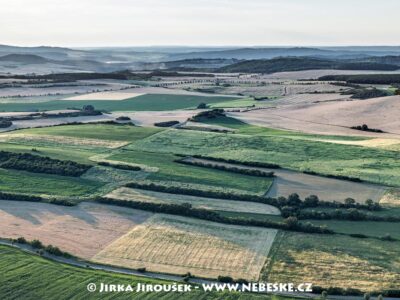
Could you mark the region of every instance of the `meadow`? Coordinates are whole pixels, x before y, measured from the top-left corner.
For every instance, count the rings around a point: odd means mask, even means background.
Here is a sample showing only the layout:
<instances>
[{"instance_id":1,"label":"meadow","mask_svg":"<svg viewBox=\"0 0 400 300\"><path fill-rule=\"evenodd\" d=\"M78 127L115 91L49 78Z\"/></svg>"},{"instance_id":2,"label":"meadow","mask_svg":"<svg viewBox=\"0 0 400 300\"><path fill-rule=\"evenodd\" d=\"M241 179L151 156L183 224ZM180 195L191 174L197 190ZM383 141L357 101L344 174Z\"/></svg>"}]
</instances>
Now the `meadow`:
<instances>
[{"instance_id":1,"label":"meadow","mask_svg":"<svg viewBox=\"0 0 400 300\"><path fill-rule=\"evenodd\" d=\"M70 266L64 264L53 262L38 256L26 253L17 249L6 246L0 246L0 267L2 271L2 276L0 276L0 297L5 300L18 299L54 299L54 295L57 295L57 299L115 299L115 293L88 293L86 286L90 283L94 283L99 286L101 282L112 284L129 284L135 286L139 283L148 284L166 284L171 282L129 275L125 275ZM145 299L149 300L158 299L172 300L177 299L192 299L207 300L211 299L250 300L267 299L276 300L285 299L289 300L294 298L279 296L271 296L251 294L201 292L199 289L189 293L168 293L164 292L156 293L118 293L118 299Z\"/></svg>"},{"instance_id":2,"label":"meadow","mask_svg":"<svg viewBox=\"0 0 400 300\"><path fill-rule=\"evenodd\" d=\"M237 134L227 134L171 129L122 148L128 150L155 151L161 153L173 153L187 155L203 155L243 161L251 161L277 164L286 168L298 171L311 171L319 174L355 177L367 181L380 184L398 186L400 181L400 153L395 151L334 143L293 138L286 136L268 136Z\"/></svg>"},{"instance_id":3,"label":"meadow","mask_svg":"<svg viewBox=\"0 0 400 300\"><path fill-rule=\"evenodd\" d=\"M195 276L210 278L215 278L219 276L228 276L250 280L257 280L263 265L278 230L260 228L226 225L205 221L196 220L189 218L158 214L135 228L128 233L109 245L92 258L94 261L114 265L118 265L133 268L145 268L150 271L183 274L189 272Z\"/></svg>"},{"instance_id":4,"label":"meadow","mask_svg":"<svg viewBox=\"0 0 400 300\"><path fill-rule=\"evenodd\" d=\"M400 242L392 242L373 239L358 239L335 234L334 238L327 236L285 232L277 238L281 239L274 244L275 249L270 250L275 253L273 258L269 261L262 278L267 279L271 282L312 282L315 286L349 288L372 292L393 289L398 289L398 283L400 279Z\"/></svg>"},{"instance_id":5,"label":"meadow","mask_svg":"<svg viewBox=\"0 0 400 300\"><path fill-rule=\"evenodd\" d=\"M101 185L101 183L95 181L73 177L45 174L41 174L23 171L0 169L0 189L2 192L21 193L38 195L59 196L67 197L72 196L76 197L81 196L89 196L95 192Z\"/></svg>"},{"instance_id":6,"label":"meadow","mask_svg":"<svg viewBox=\"0 0 400 300\"><path fill-rule=\"evenodd\" d=\"M201 103L212 104L237 99L237 97L199 96L185 95L157 94L146 94L129 99L123 100L55 100L44 102L18 102L0 103L0 111L8 112L9 111L15 112L38 111L59 110L73 108L77 108L81 109L84 105L93 105L97 110L112 111L162 111L182 109L195 108Z\"/></svg>"},{"instance_id":7,"label":"meadow","mask_svg":"<svg viewBox=\"0 0 400 300\"><path fill-rule=\"evenodd\" d=\"M157 168L159 171L150 173L146 179L158 181L172 181L186 183L191 183L236 189L244 191L248 191L259 194L263 194L267 192L272 182L272 178L264 178L245 175L218 170L192 166L183 165L174 161L178 159L174 154L158 152L154 148L149 151L139 151L141 146L135 147L139 150L131 150L130 144L129 146L118 149L118 151L114 151L112 155L106 158L110 160L141 164L148 166Z\"/></svg>"}]
</instances>

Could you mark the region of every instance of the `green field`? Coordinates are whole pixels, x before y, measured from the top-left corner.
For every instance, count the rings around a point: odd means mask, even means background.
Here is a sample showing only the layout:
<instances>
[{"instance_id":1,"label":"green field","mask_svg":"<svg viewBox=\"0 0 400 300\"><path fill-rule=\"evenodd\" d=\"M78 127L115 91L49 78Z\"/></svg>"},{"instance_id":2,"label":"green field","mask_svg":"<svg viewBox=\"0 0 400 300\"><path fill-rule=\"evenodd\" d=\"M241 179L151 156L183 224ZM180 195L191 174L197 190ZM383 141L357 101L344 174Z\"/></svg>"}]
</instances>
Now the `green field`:
<instances>
[{"instance_id":1,"label":"green field","mask_svg":"<svg viewBox=\"0 0 400 300\"><path fill-rule=\"evenodd\" d=\"M43 194L55 196L55 195L62 196L80 196L89 195L96 191L101 185L101 183L89 180L85 180L80 178L45 174L27 172L23 171L0 169L0 189L2 192L6 192L34 194Z\"/></svg>"},{"instance_id":2,"label":"green field","mask_svg":"<svg viewBox=\"0 0 400 300\"><path fill-rule=\"evenodd\" d=\"M363 234L367 236L379 238L384 237L387 233L392 237L400 240L400 228L399 223L385 222L359 221L330 220L329 221L311 220L305 220L304 222L308 221L316 225L326 225L330 229L334 230L335 232L347 234Z\"/></svg>"},{"instance_id":3,"label":"green field","mask_svg":"<svg viewBox=\"0 0 400 300\"><path fill-rule=\"evenodd\" d=\"M379 291L399 288L398 283L400 279L400 242L390 242L373 239L360 239L341 235L329 236L312 234L294 233L286 232L274 243L272 263L267 267L263 277L271 282L311 282L316 286L320 286L324 288L335 287L359 289L365 291Z\"/></svg>"},{"instance_id":4,"label":"green field","mask_svg":"<svg viewBox=\"0 0 400 300\"><path fill-rule=\"evenodd\" d=\"M182 130L167 130L160 133L127 146L125 149L189 155L197 154L232 159L243 161L252 161L272 163L278 164L286 168L301 171L312 171L322 174L340 175L360 178L366 181L382 184L400 186L400 152L381 149L316 141L291 137L236 134L227 134Z\"/></svg>"},{"instance_id":5,"label":"green field","mask_svg":"<svg viewBox=\"0 0 400 300\"><path fill-rule=\"evenodd\" d=\"M157 167L159 170L155 173L150 173L146 179L164 181L174 181L186 183L192 183L230 188L257 193L264 194L269 188L273 179L267 178L250 176L218 170L184 165L173 161L179 158L172 154L166 153L161 153L127 150L123 148L115 154L106 158L113 160L148 165L146 166Z\"/></svg>"},{"instance_id":6,"label":"green field","mask_svg":"<svg viewBox=\"0 0 400 300\"><path fill-rule=\"evenodd\" d=\"M17 134L27 134L48 135L63 136L81 138L85 138L105 140L116 141L134 141L145 138L163 130L162 129L156 128L142 127L126 125L102 124L83 124L79 125L74 125L58 126L42 128L35 128L16 131Z\"/></svg>"},{"instance_id":7,"label":"green field","mask_svg":"<svg viewBox=\"0 0 400 300\"><path fill-rule=\"evenodd\" d=\"M58 110L73 108L81 109L85 105L93 105L97 110L114 111L161 111L192 108L196 108L201 103L212 104L237 99L237 97L200 96L184 95L156 94L146 94L144 95L124 100L79 100L75 101L69 100L55 100L44 102L20 102L0 103L0 111L13 111L17 112L22 111L35 111Z\"/></svg>"},{"instance_id":8,"label":"green field","mask_svg":"<svg viewBox=\"0 0 400 300\"><path fill-rule=\"evenodd\" d=\"M153 299L163 299L167 300L180 299L197 299L201 300L216 299L244 300L261 299L291 299L291 298L250 294L229 293L205 293L198 290L188 293L168 293L164 292L156 293L140 293L136 292L130 293L98 293L100 292L89 293L86 288L89 283L94 283L98 286L102 283L131 285L135 286L139 283L148 284L165 284L170 282L145 278L129 275L123 275L74 267L50 261L46 259L23 252L7 246L0 246L0 266L1 270L0 281L0 298L4 300L15 299L39 299L43 300L50 299L116 299Z\"/></svg>"}]
</instances>

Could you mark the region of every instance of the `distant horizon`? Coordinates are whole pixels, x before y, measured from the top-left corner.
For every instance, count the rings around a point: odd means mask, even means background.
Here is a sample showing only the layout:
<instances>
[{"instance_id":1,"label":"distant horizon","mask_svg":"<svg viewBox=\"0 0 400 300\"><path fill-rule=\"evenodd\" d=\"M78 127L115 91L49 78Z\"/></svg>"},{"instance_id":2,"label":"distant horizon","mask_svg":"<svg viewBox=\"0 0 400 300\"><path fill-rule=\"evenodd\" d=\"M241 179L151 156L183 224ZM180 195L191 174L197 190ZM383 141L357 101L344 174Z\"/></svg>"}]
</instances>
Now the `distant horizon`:
<instances>
[{"instance_id":1,"label":"distant horizon","mask_svg":"<svg viewBox=\"0 0 400 300\"><path fill-rule=\"evenodd\" d=\"M217 48L229 48L233 49L244 48L358 48L365 48L369 47L373 48L396 47L400 47L400 44L373 44L367 45L353 44L345 45L341 44L333 45L290 45L284 44L286 45L213 45L209 44L201 45L168 44L143 45L104 45L94 46L86 45L78 46L80 45L72 46L67 45L47 44L32 44L28 45L20 44L8 44L0 43L0 46L10 47L31 48L47 47L54 48L86 49L109 48Z\"/></svg>"},{"instance_id":2,"label":"distant horizon","mask_svg":"<svg viewBox=\"0 0 400 300\"><path fill-rule=\"evenodd\" d=\"M397 14L400 9L400 0L340 0L332 1L308 0L171 0L167 2L162 0L71 0L67 1L57 0L4 0L0 12L1 44L26 46L33 45L55 45L72 48L89 47L137 47L151 45L182 45L195 46L208 44L217 47L223 47L227 45L291 45L295 46L308 45L341 46L398 45L396 40L400 33L400 19Z\"/></svg>"}]
</instances>

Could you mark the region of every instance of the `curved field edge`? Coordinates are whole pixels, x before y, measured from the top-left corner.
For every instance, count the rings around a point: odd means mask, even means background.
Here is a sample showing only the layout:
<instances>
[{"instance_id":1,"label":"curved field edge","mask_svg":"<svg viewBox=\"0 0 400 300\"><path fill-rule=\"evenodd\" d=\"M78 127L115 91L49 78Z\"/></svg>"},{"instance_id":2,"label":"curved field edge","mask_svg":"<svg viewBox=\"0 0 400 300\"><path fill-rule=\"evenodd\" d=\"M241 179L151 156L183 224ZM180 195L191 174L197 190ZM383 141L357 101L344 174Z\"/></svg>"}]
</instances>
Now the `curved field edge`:
<instances>
[{"instance_id":1,"label":"curved field edge","mask_svg":"<svg viewBox=\"0 0 400 300\"><path fill-rule=\"evenodd\" d=\"M202 300L210 299L255 300L262 299L289 300L294 298L275 296L258 295L252 294L226 293L219 293L195 291L188 293L168 293L164 292L156 293L97 293L99 292L89 293L87 290L87 284L94 283L99 287L100 283L134 285L135 287L138 283L151 284L167 284L172 282L165 281L129 275L125 275L96 270L85 269L51 261L42 257L27 253L12 247L0 245L0 267L2 271L2 276L0 276L0 297L5 300L14 299L43 299L41 300L54 299L55 294L59 300L68 299L114 299L118 296L118 299L198 299Z\"/></svg>"}]
</instances>

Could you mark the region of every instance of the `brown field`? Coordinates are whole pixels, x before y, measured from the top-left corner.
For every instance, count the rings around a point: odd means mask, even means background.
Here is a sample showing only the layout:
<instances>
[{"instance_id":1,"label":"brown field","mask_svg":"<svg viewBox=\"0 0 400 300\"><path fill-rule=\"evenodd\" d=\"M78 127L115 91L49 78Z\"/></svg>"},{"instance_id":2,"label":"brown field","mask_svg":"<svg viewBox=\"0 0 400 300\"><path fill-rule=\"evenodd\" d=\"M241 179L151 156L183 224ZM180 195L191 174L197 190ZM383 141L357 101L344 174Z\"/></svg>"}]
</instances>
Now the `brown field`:
<instances>
[{"instance_id":1,"label":"brown field","mask_svg":"<svg viewBox=\"0 0 400 300\"><path fill-rule=\"evenodd\" d=\"M177 204L190 203L193 207L198 208L208 209L222 211L254 213L272 215L280 215L279 209L273 206L257 203L216 199L183 195L162 193L121 187L113 191L105 196L111 198L125 200L131 200L143 202L160 203L168 203Z\"/></svg>"},{"instance_id":2,"label":"brown field","mask_svg":"<svg viewBox=\"0 0 400 300\"><path fill-rule=\"evenodd\" d=\"M143 222L152 215L151 213L130 209L103 205L90 203L82 203L74 207L59 206L50 204L40 203L0 200L0 217L1 221L0 232L0 237L11 238L24 237L29 240L38 239L46 245L51 244L56 246L65 251L82 258L88 259L117 239L128 232L134 227Z\"/></svg>"},{"instance_id":3,"label":"brown field","mask_svg":"<svg viewBox=\"0 0 400 300\"><path fill-rule=\"evenodd\" d=\"M188 272L196 276L215 278L220 275L231 276L235 278L244 278L250 280L257 280L277 232L277 230L227 225L181 217L158 214L109 245L91 259L97 262L133 268L139 268L144 267L148 270L152 271L179 274L184 274Z\"/></svg>"},{"instance_id":4,"label":"brown field","mask_svg":"<svg viewBox=\"0 0 400 300\"><path fill-rule=\"evenodd\" d=\"M385 138L400 138L400 120L398 117L398 111L400 111L400 96L391 96L389 97L377 98L365 100L341 101L309 104L303 104L278 107L274 109L267 109L238 113L230 113L230 115L248 123L267 127L280 128L299 131L318 134L336 134L365 136ZM372 128L377 128L385 131L388 133L376 133L353 130L347 127L365 124Z\"/></svg>"}]
</instances>

